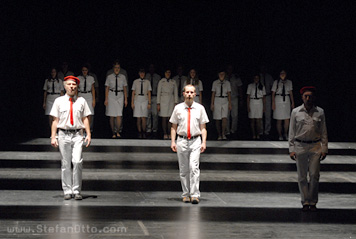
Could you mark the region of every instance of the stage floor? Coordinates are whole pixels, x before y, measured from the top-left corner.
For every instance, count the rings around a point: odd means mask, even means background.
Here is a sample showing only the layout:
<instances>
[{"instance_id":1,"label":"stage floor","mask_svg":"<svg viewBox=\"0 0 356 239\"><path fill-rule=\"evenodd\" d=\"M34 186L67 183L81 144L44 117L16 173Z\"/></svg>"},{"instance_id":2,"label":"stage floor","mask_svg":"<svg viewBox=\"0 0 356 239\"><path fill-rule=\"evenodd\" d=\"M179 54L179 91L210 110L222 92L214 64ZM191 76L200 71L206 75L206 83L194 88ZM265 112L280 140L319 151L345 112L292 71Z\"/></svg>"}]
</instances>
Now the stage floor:
<instances>
[{"instance_id":1,"label":"stage floor","mask_svg":"<svg viewBox=\"0 0 356 239\"><path fill-rule=\"evenodd\" d=\"M158 140L126 140L94 139L91 147L84 150L83 189L84 201L69 200L64 202L60 182L60 156L58 150L51 147L49 139L40 138L14 145L3 146L0 152L0 192L0 238L203 238L356 238L356 143L344 143L332 142L329 146L330 154L321 166L320 190L318 208L317 212L301 212L300 197L298 191L295 162L288 158L288 142L272 141L208 141L208 151L201 155L201 202L197 205L182 203L180 197L181 192L176 154L170 151L170 141Z\"/></svg>"}]
</instances>

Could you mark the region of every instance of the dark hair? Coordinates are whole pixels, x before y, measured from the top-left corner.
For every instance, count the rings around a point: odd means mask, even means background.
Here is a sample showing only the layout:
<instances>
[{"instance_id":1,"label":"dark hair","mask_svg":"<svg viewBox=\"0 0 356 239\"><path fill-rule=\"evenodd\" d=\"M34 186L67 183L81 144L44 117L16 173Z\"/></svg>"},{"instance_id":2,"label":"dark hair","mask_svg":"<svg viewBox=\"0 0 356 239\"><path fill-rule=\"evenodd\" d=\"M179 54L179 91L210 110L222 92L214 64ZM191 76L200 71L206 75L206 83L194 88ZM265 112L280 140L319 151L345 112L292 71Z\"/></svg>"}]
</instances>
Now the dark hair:
<instances>
[{"instance_id":1,"label":"dark hair","mask_svg":"<svg viewBox=\"0 0 356 239\"><path fill-rule=\"evenodd\" d=\"M50 73L48 79L52 79L52 75L51 74L52 70L56 70L56 72L55 81L56 79L58 83L59 81L58 75L58 71L55 67L51 67Z\"/></svg>"}]
</instances>

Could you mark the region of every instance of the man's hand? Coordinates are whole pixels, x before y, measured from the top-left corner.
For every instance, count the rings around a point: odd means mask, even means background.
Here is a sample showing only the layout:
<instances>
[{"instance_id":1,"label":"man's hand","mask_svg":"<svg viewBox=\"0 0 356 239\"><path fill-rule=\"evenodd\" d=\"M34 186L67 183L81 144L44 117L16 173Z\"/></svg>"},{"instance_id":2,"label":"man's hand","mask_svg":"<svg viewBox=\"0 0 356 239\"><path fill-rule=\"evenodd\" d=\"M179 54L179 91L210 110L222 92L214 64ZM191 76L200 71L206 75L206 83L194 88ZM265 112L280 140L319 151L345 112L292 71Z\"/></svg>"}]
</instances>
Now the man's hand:
<instances>
[{"instance_id":1,"label":"man's hand","mask_svg":"<svg viewBox=\"0 0 356 239\"><path fill-rule=\"evenodd\" d=\"M201 146L201 150L200 151L201 153L205 152L206 148L206 143L202 143Z\"/></svg>"},{"instance_id":2,"label":"man's hand","mask_svg":"<svg viewBox=\"0 0 356 239\"><path fill-rule=\"evenodd\" d=\"M295 152L291 152L290 154L290 158L295 161L296 159L296 153Z\"/></svg>"},{"instance_id":3,"label":"man's hand","mask_svg":"<svg viewBox=\"0 0 356 239\"><path fill-rule=\"evenodd\" d=\"M57 146L58 148L58 141L56 137L52 137L51 140L51 145L56 148Z\"/></svg>"},{"instance_id":4,"label":"man's hand","mask_svg":"<svg viewBox=\"0 0 356 239\"><path fill-rule=\"evenodd\" d=\"M86 145L86 147L89 147L91 143L91 135L87 135L84 141L84 142L88 143Z\"/></svg>"},{"instance_id":5,"label":"man's hand","mask_svg":"<svg viewBox=\"0 0 356 239\"><path fill-rule=\"evenodd\" d=\"M171 148L173 152L177 152L176 144L175 141L172 141L171 144Z\"/></svg>"}]
</instances>

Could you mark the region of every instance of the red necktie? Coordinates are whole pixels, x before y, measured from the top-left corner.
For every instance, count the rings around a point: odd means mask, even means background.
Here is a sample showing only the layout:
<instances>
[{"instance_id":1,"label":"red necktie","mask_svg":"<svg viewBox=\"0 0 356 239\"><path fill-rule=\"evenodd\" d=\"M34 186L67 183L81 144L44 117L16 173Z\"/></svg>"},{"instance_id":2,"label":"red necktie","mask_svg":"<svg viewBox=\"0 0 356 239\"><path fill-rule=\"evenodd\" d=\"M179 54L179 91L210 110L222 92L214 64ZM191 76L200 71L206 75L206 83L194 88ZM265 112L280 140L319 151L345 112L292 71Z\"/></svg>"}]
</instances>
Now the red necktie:
<instances>
[{"instance_id":1,"label":"red necktie","mask_svg":"<svg viewBox=\"0 0 356 239\"><path fill-rule=\"evenodd\" d=\"M73 98L68 99L70 100L70 122L73 126L74 123L73 118Z\"/></svg>"},{"instance_id":2,"label":"red necktie","mask_svg":"<svg viewBox=\"0 0 356 239\"><path fill-rule=\"evenodd\" d=\"M187 131L187 135L188 139L191 139L190 124L190 117L191 119L190 112L191 114L190 109L192 108L188 108L188 120Z\"/></svg>"}]
</instances>

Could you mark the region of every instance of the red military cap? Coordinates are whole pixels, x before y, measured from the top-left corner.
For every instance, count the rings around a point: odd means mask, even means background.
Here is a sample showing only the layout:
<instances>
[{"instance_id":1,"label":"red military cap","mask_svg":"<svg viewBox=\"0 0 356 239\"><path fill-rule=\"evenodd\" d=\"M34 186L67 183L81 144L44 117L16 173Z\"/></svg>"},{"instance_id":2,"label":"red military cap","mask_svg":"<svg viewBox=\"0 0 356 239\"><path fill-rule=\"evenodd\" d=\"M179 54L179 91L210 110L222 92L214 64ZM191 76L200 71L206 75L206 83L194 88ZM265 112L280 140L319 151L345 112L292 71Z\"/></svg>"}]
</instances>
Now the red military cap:
<instances>
[{"instance_id":1,"label":"red military cap","mask_svg":"<svg viewBox=\"0 0 356 239\"><path fill-rule=\"evenodd\" d=\"M306 86L300 89L300 94L302 95L307 91L315 92L316 90L317 89L313 86Z\"/></svg>"},{"instance_id":2,"label":"red military cap","mask_svg":"<svg viewBox=\"0 0 356 239\"><path fill-rule=\"evenodd\" d=\"M74 80L78 86L80 82L79 78L78 78L74 76L71 75L66 77L65 76L64 81L70 80Z\"/></svg>"}]
</instances>

